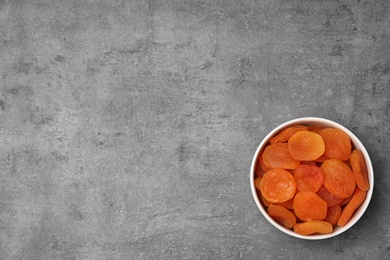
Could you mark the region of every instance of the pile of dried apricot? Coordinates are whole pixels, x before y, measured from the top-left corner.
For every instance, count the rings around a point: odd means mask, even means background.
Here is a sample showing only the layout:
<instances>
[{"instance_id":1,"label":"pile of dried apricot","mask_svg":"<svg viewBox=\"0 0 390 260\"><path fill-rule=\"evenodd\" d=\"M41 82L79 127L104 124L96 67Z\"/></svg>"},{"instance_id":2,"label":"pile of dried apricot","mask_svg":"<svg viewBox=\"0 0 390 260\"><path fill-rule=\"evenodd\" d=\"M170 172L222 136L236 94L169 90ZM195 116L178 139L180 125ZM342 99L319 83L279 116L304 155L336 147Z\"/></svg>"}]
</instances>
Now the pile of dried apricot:
<instances>
[{"instance_id":1,"label":"pile of dried apricot","mask_svg":"<svg viewBox=\"0 0 390 260\"><path fill-rule=\"evenodd\" d=\"M353 147L349 136L340 129L306 125L294 125L283 130L271 139L259 155L255 170L256 174L255 184L260 200L266 208L270 217L285 227L293 230L300 235L323 234L332 233L336 226L345 226L355 211L363 202L370 185L365 160L361 151Z\"/></svg>"}]
</instances>

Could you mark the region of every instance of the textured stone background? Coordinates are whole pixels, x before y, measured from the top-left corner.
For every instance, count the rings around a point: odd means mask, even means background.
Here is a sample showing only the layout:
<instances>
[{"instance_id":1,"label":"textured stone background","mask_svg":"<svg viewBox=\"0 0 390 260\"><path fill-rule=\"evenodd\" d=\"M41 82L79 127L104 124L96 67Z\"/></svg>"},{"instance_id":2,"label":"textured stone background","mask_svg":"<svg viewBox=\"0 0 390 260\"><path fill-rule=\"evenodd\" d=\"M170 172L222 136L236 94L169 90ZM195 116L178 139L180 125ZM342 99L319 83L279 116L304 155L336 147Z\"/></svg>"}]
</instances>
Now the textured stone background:
<instances>
[{"instance_id":1,"label":"textured stone background","mask_svg":"<svg viewBox=\"0 0 390 260\"><path fill-rule=\"evenodd\" d=\"M390 253L390 178L389 174L390 132L390 1L326 1L184 0L160 1L0 0L0 259L316 259L385 259ZM322 241L303 241L291 238L276 230L260 214L251 196L249 184L249 172L252 156L261 140L269 131L284 121L300 116L318 116L335 120L355 132L365 145L373 160L376 181L373 200L363 218L349 231L336 238Z\"/></svg>"}]
</instances>

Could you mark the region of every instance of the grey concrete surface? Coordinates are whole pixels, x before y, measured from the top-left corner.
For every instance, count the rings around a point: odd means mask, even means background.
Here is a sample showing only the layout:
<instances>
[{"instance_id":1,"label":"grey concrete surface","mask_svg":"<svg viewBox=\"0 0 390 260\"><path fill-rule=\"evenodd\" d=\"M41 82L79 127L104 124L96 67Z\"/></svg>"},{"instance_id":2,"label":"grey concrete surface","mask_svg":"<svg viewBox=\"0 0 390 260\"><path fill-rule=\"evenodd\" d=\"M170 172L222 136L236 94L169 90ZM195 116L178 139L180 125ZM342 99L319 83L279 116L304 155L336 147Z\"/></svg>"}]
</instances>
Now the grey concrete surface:
<instances>
[{"instance_id":1,"label":"grey concrete surface","mask_svg":"<svg viewBox=\"0 0 390 260\"><path fill-rule=\"evenodd\" d=\"M64 0L0 0L0 259L385 259L390 254L390 174L390 142L390 1L303 1L165 0L97 1ZM320 241L303 241L292 238L274 229L258 211L250 193L249 172L252 156L261 140L272 129L284 121L301 116L318 116L335 120L353 131L364 143L373 160L376 181L373 199L365 215L352 229L336 238Z\"/></svg>"}]
</instances>

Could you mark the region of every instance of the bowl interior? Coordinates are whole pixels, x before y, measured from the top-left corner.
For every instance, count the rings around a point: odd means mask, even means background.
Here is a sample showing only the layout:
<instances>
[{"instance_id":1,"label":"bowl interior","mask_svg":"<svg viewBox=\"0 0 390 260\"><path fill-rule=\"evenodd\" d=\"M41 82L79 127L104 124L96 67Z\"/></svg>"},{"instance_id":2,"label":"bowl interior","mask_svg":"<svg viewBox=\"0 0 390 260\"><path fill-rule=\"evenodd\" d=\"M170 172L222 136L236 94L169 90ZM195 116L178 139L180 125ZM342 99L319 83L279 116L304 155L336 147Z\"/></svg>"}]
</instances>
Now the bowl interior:
<instances>
[{"instance_id":1,"label":"bowl interior","mask_svg":"<svg viewBox=\"0 0 390 260\"><path fill-rule=\"evenodd\" d=\"M354 225L361 217L363 215L369 204L372 196L374 183L374 177L372 164L368 153L364 146L361 142L353 133L343 126L333 121L327 119L314 117L307 117L303 118L299 118L291 120L280 125L271 131L263 140L258 147L252 160L250 176L252 194L257 206L265 218L274 226L281 231L291 236L303 239L314 240L324 239L336 236L344 232ZM255 168L259 154L265 147L270 139L284 129L290 126L297 125L297 124L310 125L314 125L324 127L328 127L337 128L342 130L349 135L352 143L352 147L358 149L362 152L366 162L370 187L367 193L365 200L362 204L356 211L348 223L343 227L336 227L331 234L318 234L306 236L295 233L295 232L284 227L274 220L269 216L266 209L262 204L258 197L254 181L256 177L255 172Z\"/></svg>"}]
</instances>

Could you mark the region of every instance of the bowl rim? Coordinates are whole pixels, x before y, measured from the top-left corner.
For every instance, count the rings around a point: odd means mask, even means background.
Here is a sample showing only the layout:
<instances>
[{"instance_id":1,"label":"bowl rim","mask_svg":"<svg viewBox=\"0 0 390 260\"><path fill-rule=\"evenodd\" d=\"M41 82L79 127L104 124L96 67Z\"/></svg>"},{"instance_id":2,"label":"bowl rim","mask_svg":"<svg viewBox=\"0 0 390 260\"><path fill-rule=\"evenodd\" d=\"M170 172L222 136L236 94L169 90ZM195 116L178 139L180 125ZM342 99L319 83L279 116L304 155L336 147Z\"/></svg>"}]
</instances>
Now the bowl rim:
<instances>
[{"instance_id":1,"label":"bowl rim","mask_svg":"<svg viewBox=\"0 0 390 260\"><path fill-rule=\"evenodd\" d=\"M268 133L262 140L258 146L252 160L250 172L250 186L253 198L258 208L264 217L276 228L286 234L298 238L308 240L318 240L332 238L350 229L362 216L368 207L371 200L374 188L374 173L372 163L369 155L363 143L348 129L339 123L336 122L329 119L318 117L302 117L298 118L292 119L280 124ZM368 190L364 201L355 212L349 222L343 227L336 227L331 234L324 234L302 235L284 227L270 217L258 197L254 181L256 177L255 169L259 154L271 138L284 129L290 126L298 124L316 125L320 126L337 128L346 132L350 137L353 147L358 148L363 154L366 164L370 186Z\"/></svg>"}]
</instances>

